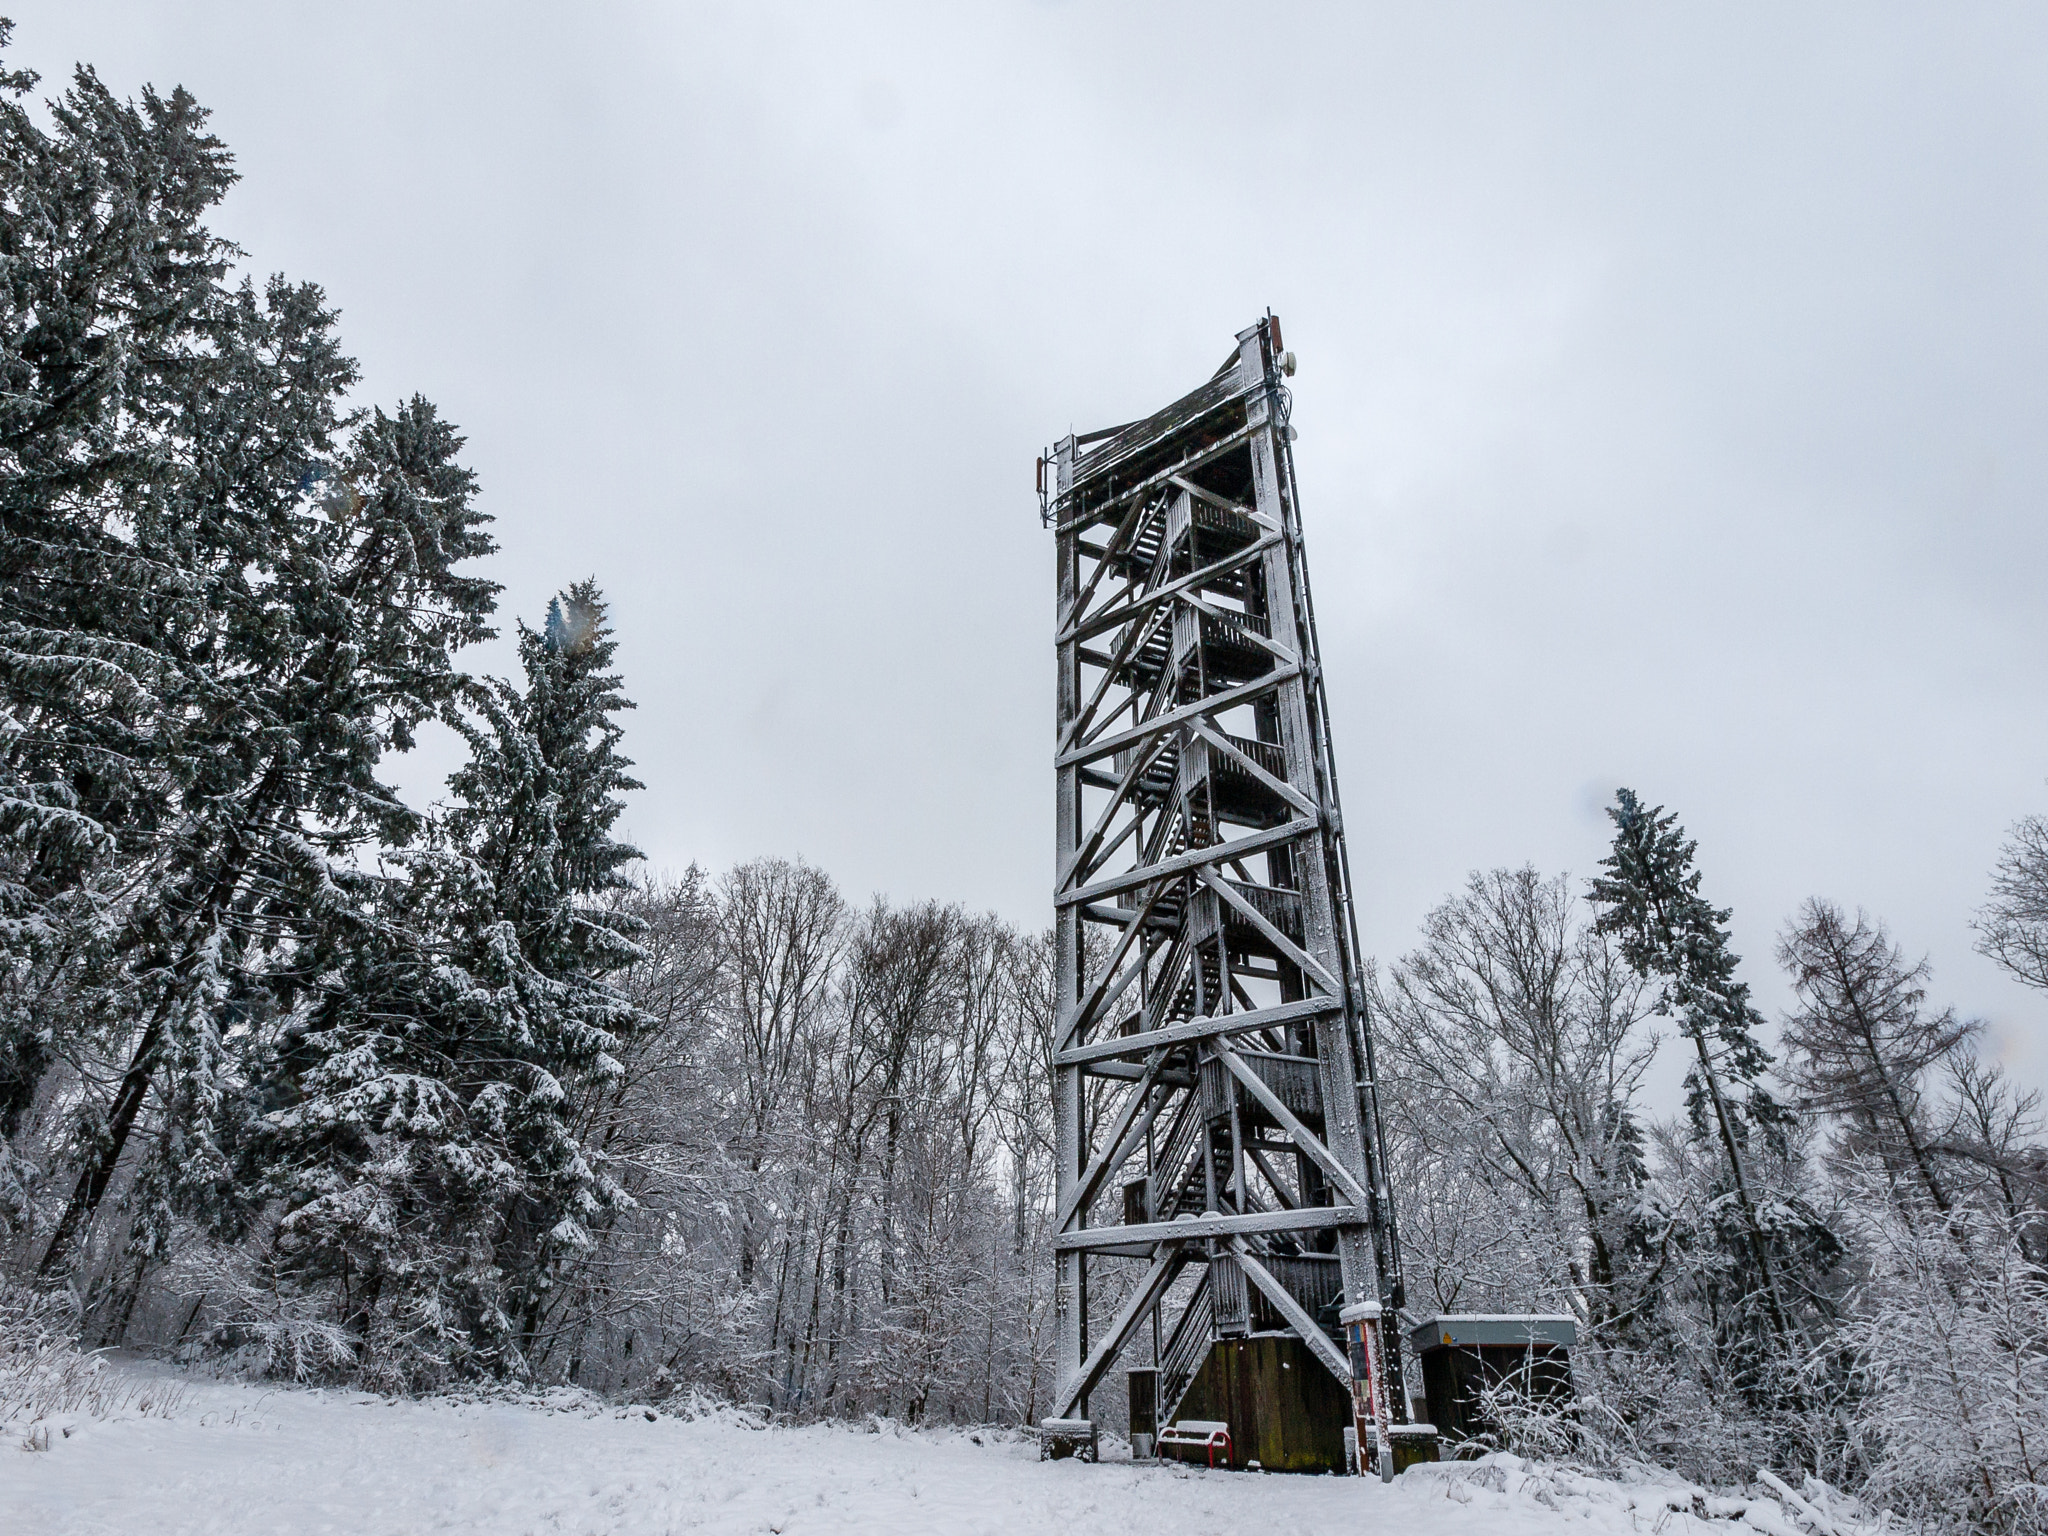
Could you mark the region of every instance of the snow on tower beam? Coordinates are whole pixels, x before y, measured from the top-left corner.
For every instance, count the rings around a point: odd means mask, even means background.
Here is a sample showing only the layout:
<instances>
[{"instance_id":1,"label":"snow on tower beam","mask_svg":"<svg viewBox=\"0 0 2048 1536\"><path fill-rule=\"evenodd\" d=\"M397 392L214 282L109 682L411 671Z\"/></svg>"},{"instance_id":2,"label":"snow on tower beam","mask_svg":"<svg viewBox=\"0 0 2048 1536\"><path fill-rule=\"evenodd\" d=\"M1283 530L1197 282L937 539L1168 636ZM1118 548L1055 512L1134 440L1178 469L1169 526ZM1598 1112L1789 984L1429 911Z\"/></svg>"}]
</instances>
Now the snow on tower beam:
<instances>
[{"instance_id":1,"label":"snow on tower beam","mask_svg":"<svg viewBox=\"0 0 2048 1536\"><path fill-rule=\"evenodd\" d=\"M1343 1303L1398 1307L1402 1297L1326 706L1305 565L1288 424L1292 362L1271 316L1238 335L1236 349L1208 383L1145 420L1063 441L1040 465L1041 510L1057 538L1057 1017L1053 1104L1058 1165L1058 1416L1085 1416L1087 1396L1119 1353L1142 1347L1159 1367L1160 1423L1168 1423L1213 1341L1253 1330L1291 1330L1351 1388L1334 1316ZM1102 1338L1089 1340L1090 1265L1147 1262L1114 1290L1123 1299ZM1406 1405L1397 1379L1366 1386L1360 1415L1382 1430ZM1190 1263L1206 1274L1189 1298L1172 1280Z\"/></svg>"}]
</instances>

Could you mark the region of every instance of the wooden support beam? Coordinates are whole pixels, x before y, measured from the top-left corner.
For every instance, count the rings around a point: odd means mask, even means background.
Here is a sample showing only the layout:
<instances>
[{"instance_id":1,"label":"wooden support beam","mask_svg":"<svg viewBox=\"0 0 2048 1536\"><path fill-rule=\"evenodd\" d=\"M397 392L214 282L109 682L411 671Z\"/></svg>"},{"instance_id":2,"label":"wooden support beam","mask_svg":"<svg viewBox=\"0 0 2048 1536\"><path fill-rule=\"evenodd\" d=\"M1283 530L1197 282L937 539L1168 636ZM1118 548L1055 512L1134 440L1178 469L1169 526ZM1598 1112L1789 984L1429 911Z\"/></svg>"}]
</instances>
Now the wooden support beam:
<instances>
[{"instance_id":1,"label":"wooden support beam","mask_svg":"<svg viewBox=\"0 0 2048 1536\"><path fill-rule=\"evenodd\" d=\"M1188 1216L1169 1223L1151 1223L1089 1229L1055 1234L1054 1246L1057 1251L1086 1250L1135 1242L1174 1243L1253 1233L1312 1230L1364 1226L1368 1217L1363 1207L1347 1205L1244 1214Z\"/></svg>"},{"instance_id":2,"label":"wooden support beam","mask_svg":"<svg viewBox=\"0 0 2048 1536\"><path fill-rule=\"evenodd\" d=\"M1125 1036L1116 1036L1062 1049L1055 1057L1056 1067L1076 1066L1117 1058L1145 1056L1159 1048L1276 1027L1341 1011L1342 1000L1327 997L1306 999L1269 1008L1194 1018L1186 1022Z\"/></svg>"},{"instance_id":3,"label":"wooden support beam","mask_svg":"<svg viewBox=\"0 0 2048 1536\"><path fill-rule=\"evenodd\" d=\"M1085 1075L1126 1082L1137 1082L1143 1075L1143 1066L1126 1061L1104 1061L1085 1065L1080 1069ZM1188 1072L1169 1071L1160 1073L1158 1081L1165 1086L1192 1086L1194 1079Z\"/></svg>"},{"instance_id":4,"label":"wooden support beam","mask_svg":"<svg viewBox=\"0 0 2048 1536\"><path fill-rule=\"evenodd\" d=\"M1276 689L1298 675L1298 668L1283 667L1235 687L1151 717L1120 731L1099 736L1077 746L1056 758L1055 767L1060 768L1092 762L1200 717L1209 715L1250 702Z\"/></svg>"},{"instance_id":5,"label":"wooden support beam","mask_svg":"<svg viewBox=\"0 0 2048 1536\"><path fill-rule=\"evenodd\" d=\"M1094 825L1079 844L1067 865L1060 870L1057 883L1062 888L1078 876L1083 879L1129 835L1129 829L1105 850L1100 846L1110 822L1124 805L1130 792L1158 756L1164 742L1155 742L1149 749L1133 752L1131 763L1119 780L1107 804L1098 816Z\"/></svg>"},{"instance_id":6,"label":"wooden support beam","mask_svg":"<svg viewBox=\"0 0 2048 1536\"><path fill-rule=\"evenodd\" d=\"M1098 1244L1091 1244L1087 1250L1089 1257L1133 1258L1151 1260L1157 1255L1158 1247L1156 1243L1106 1241ZM1188 1255L1189 1262L1197 1262L1202 1257L1198 1254ZM1106 1232L1114 1229L1096 1229Z\"/></svg>"},{"instance_id":7,"label":"wooden support beam","mask_svg":"<svg viewBox=\"0 0 2048 1536\"><path fill-rule=\"evenodd\" d=\"M1294 652L1263 635L1245 621L1245 617L1217 607L1192 592L1177 593L1177 601L1211 618L1237 626L1247 640L1272 655L1283 664L1295 664L1300 660Z\"/></svg>"},{"instance_id":8,"label":"wooden support beam","mask_svg":"<svg viewBox=\"0 0 2048 1536\"><path fill-rule=\"evenodd\" d=\"M1112 974L1143 930L1144 921L1158 902L1165 889L1163 882L1148 892L1130 923L1125 927L1104 964L1100 979L1070 1013L1057 1021L1055 1032L1055 1050L1062 1050L1070 1044L1075 1031L1083 1021L1095 1019L1143 971L1147 957L1143 955L1115 981L1114 990L1110 990Z\"/></svg>"},{"instance_id":9,"label":"wooden support beam","mask_svg":"<svg viewBox=\"0 0 2048 1536\"><path fill-rule=\"evenodd\" d=\"M1308 978L1314 981L1332 996L1342 996L1344 988L1325 967L1283 934L1209 863L1196 868L1196 875L1251 924Z\"/></svg>"},{"instance_id":10,"label":"wooden support beam","mask_svg":"<svg viewBox=\"0 0 2048 1536\"><path fill-rule=\"evenodd\" d=\"M1069 871L1062 877L1063 884L1076 877L1086 878L1117 852L1123 844L1139 831L1143 815L1135 809L1131 818L1116 834L1099 849L1082 858L1077 854L1078 868ZM1110 815L1117 808L1112 804Z\"/></svg>"},{"instance_id":11,"label":"wooden support beam","mask_svg":"<svg viewBox=\"0 0 2048 1536\"><path fill-rule=\"evenodd\" d=\"M1085 733L1104 697L1116 681L1118 671L1130 658L1157 630L1165 615L1156 613L1147 623L1131 625L1118 645L1087 703L1068 725L1058 744L1058 750L1063 751Z\"/></svg>"},{"instance_id":12,"label":"wooden support beam","mask_svg":"<svg viewBox=\"0 0 2048 1536\"><path fill-rule=\"evenodd\" d=\"M1256 430L1248 426L1236 430L1201 449L1188 453L1179 461L1121 490L1112 492L1099 501L1083 508L1057 523L1055 532L1065 535L1106 519L1108 514L1134 497L1141 497L1169 483L1177 476L1191 473L1225 454L1243 448ZM1069 491L1056 506L1055 516L1062 505L1070 508L1079 491ZM1085 473L1080 478L1083 483L1089 476Z\"/></svg>"},{"instance_id":13,"label":"wooden support beam","mask_svg":"<svg viewBox=\"0 0 2048 1536\"><path fill-rule=\"evenodd\" d=\"M1074 614L1085 612L1088 604L1110 567L1109 560L1120 551L1141 525L1152 509L1147 503L1141 501L1132 506L1121 521L1105 548L1103 557L1098 563L1088 582L1078 595L1071 609L1060 615L1060 627L1063 631L1071 621Z\"/></svg>"},{"instance_id":14,"label":"wooden support beam","mask_svg":"<svg viewBox=\"0 0 2048 1536\"><path fill-rule=\"evenodd\" d=\"M1235 840L1187 851L1149 866L1143 866L1075 890L1063 891L1056 896L1056 906L1064 907L1086 903L1193 872L1201 866L1222 859L1264 852L1316 832L1317 821L1302 818Z\"/></svg>"},{"instance_id":15,"label":"wooden support beam","mask_svg":"<svg viewBox=\"0 0 2048 1536\"><path fill-rule=\"evenodd\" d=\"M1293 1140L1298 1148L1318 1163L1347 1198L1363 1209L1369 1204L1364 1188L1333 1154L1321 1138L1309 1130L1286 1106L1256 1072L1225 1041L1217 1040L1210 1048L1225 1066L1268 1111Z\"/></svg>"},{"instance_id":16,"label":"wooden support beam","mask_svg":"<svg viewBox=\"0 0 2048 1536\"><path fill-rule=\"evenodd\" d=\"M1140 1137L1159 1112L1163 1097L1155 1098L1153 1091L1167 1052L1159 1051L1147 1065L1137 1084L1125 1097L1110 1133L1105 1137L1110 1149L1098 1155L1059 1203L1054 1224L1056 1230L1065 1229L1071 1220L1093 1202L1104 1180L1132 1154L1134 1129ZM1136 1125L1141 1109L1144 1113L1143 1126Z\"/></svg>"},{"instance_id":17,"label":"wooden support beam","mask_svg":"<svg viewBox=\"0 0 2048 1536\"><path fill-rule=\"evenodd\" d=\"M1169 1287L1186 1260L1176 1248L1160 1254L1119 1311L1100 1343L1092 1350L1073 1381L1067 1383L1059 1395L1060 1411L1055 1417L1071 1418L1140 1322Z\"/></svg>"},{"instance_id":18,"label":"wooden support beam","mask_svg":"<svg viewBox=\"0 0 2048 1536\"><path fill-rule=\"evenodd\" d=\"M1252 1160L1268 1184L1272 1192L1283 1208L1290 1210L1298 1208L1298 1202L1266 1159L1264 1142L1248 1139L1243 1143L1245 1152Z\"/></svg>"},{"instance_id":19,"label":"wooden support beam","mask_svg":"<svg viewBox=\"0 0 2048 1536\"><path fill-rule=\"evenodd\" d=\"M1237 514L1269 529L1278 531L1273 521L1252 507L1236 503L1205 489L1184 476L1176 474L1169 477L1172 484L1198 499L1219 509Z\"/></svg>"},{"instance_id":20,"label":"wooden support beam","mask_svg":"<svg viewBox=\"0 0 2048 1536\"><path fill-rule=\"evenodd\" d=\"M1087 640L1127 622L1137 614L1186 590L1197 590L1252 563L1267 550L1279 544L1283 536L1274 532L1265 534L1248 546L1177 579L1086 615L1074 622L1058 636L1059 643Z\"/></svg>"}]
</instances>

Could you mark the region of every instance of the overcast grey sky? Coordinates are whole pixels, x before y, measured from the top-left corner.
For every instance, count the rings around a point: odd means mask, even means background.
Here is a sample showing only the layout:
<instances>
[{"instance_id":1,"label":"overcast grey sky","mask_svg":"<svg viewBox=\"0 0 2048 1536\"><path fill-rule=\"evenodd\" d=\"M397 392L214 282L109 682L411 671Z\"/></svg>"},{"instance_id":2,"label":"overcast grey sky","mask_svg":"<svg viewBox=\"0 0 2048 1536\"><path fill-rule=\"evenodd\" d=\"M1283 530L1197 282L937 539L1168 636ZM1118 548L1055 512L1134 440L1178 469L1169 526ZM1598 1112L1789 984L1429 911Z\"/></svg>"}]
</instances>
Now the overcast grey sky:
<instances>
[{"instance_id":1,"label":"overcast grey sky","mask_svg":"<svg viewBox=\"0 0 2048 1536\"><path fill-rule=\"evenodd\" d=\"M587 5L16 3L16 60L57 78L85 58L120 92L183 82L210 106L246 177L219 221L259 267L325 283L378 401L421 390L464 427L501 542L508 613L535 616L553 589L593 572L611 597L635 714L627 741L647 783L628 824L657 866L801 853L864 894L955 898L1036 925L1050 914L1052 548L1031 496L1032 458L1053 437L1142 415L1199 383L1268 304L1297 352L1297 455L1367 950L1391 958L1470 868L1511 863L1590 874L1617 783L1679 810L1767 1005L1784 1000L1769 957L1778 925L1810 893L1869 908L1936 964L1936 996L1989 1019L1996 1048L2033 1081L2048 1077L2043 1005L1972 954L1969 924L2007 824L2048 804L2041 495L2048 482L2048 10L2037 6ZM424 795L449 765L429 756L404 771Z\"/></svg>"}]
</instances>

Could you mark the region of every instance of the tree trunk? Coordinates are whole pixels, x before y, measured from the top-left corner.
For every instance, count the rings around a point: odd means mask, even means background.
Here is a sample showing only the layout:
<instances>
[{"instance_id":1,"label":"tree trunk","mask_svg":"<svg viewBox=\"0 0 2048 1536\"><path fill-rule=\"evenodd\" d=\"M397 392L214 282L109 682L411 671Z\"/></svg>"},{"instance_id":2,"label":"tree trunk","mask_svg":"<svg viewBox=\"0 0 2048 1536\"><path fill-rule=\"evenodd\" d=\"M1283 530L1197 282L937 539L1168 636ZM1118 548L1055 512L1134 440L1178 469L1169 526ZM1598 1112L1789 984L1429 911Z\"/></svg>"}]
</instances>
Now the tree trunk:
<instances>
[{"instance_id":1,"label":"tree trunk","mask_svg":"<svg viewBox=\"0 0 2048 1536\"><path fill-rule=\"evenodd\" d=\"M1717 1125L1729 1164L1736 1197L1748 1228L1751 1250L1761 1278L1776 1335L1781 1344L1789 1346L1794 1340L1791 1328L1769 1259L1766 1240L1749 1191L1737 1141L1718 1077L1714 1070L1703 1029L1692 1027L1686 1031L1693 1037L1699 1057L1702 1076L1714 1107Z\"/></svg>"},{"instance_id":2,"label":"tree trunk","mask_svg":"<svg viewBox=\"0 0 2048 1536\"><path fill-rule=\"evenodd\" d=\"M162 1002L138 1042L115 1099L104 1142L87 1163L37 1268L39 1280L53 1276L68 1262L73 1248L103 1199L151 1086L156 1055L169 1014L178 997L175 989Z\"/></svg>"}]
</instances>

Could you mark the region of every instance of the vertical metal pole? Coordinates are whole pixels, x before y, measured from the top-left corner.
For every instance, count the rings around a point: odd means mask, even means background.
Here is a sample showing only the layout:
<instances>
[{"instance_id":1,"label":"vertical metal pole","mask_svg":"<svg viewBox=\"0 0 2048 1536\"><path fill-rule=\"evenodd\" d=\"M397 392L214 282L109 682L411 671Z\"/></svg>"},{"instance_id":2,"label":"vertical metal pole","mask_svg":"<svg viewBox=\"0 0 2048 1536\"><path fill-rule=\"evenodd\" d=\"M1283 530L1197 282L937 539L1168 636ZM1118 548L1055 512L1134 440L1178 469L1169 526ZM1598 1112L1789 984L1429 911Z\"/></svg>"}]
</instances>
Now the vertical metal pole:
<instances>
[{"instance_id":1,"label":"vertical metal pole","mask_svg":"<svg viewBox=\"0 0 2048 1536\"><path fill-rule=\"evenodd\" d=\"M1321 809L1322 833L1297 845L1294 878L1301 891L1305 915L1304 948L1340 979L1348 974L1330 883L1324 876L1324 841L1331 829L1327 767L1310 714L1305 676L1283 685L1275 695L1280 736L1290 781L1308 791ZM1282 542L1265 552L1263 570L1271 638L1303 660L1304 673L1312 662L1313 632L1299 601L1297 527L1282 495L1281 424L1276 418L1272 390L1262 390L1248 401L1247 412L1257 511L1283 530ZM1348 1019L1355 1002L1346 996L1344 1017L1325 1018L1315 1029L1323 1103L1326 1107L1325 1142L1341 1163L1361 1176L1368 1171L1364 1130L1358 1114L1357 1071ZM1380 1300L1379 1269L1367 1225L1337 1228L1337 1249L1346 1301ZM1240 334L1240 372L1244 377L1268 380L1273 370L1264 323Z\"/></svg>"},{"instance_id":2,"label":"vertical metal pole","mask_svg":"<svg viewBox=\"0 0 2048 1536\"><path fill-rule=\"evenodd\" d=\"M1057 588L1056 743L1063 742L1080 708L1079 642L1068 634L1079 596L1079 532L1060 527L1056 532ZM1085 1258L1079 1250L1067 1250L1057 1257L1055 1297L1058 1378L1061 1395L1079 1373L1086 1354ZM1076 1187L1086 1153L1082 1075L1076 1067L1056 1067L1053 1093L1055 1126L1056 1192L1062 1208ZM1079 1006L1083 981L1081 913L1073 905L1056 908L1056 1046L1064 1046ZM1056 871L1068 868L1082 833L1079 767L1067 766L1056 769ZM1061 498L1071 487L1076 445L1071 435L1058 445L1056 485Z\"/></svg>"},{"instance_id":3,"label":"vertical metal pole","mask_svg":"<svg viewBox=\"0 0 2048 1536\"><path fill-rule=\"evenodd\" d=\"M1304 692L1322 771L1319 794L1324 806L1327 880L1335 903L1336 930L1346 997L1345 1025L1353 1044L1357 1104L1373 1199L1372 1232L1379 1289L1376 1298L1394 1310L1395 1330L1383 1353L1383 1374L1391 1395L1395 1423L1409 1422L1398 1316L1406 1301L1396 1208L1388 1182L1387 1148L1374 1043L1366 1010L1353 889L1325 685L1290 441L1285 422L1275 435L1276 458L1298 602L1306 686Z\"/></svg>"}]
</instances>

